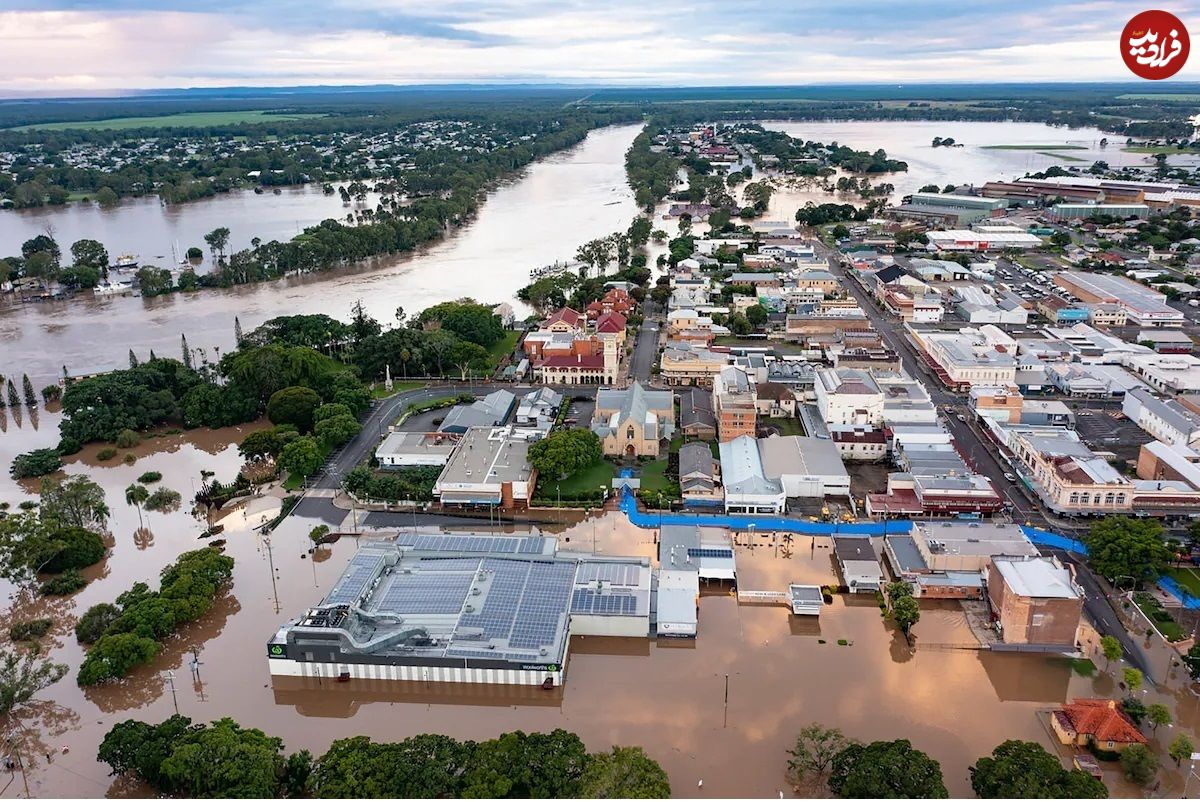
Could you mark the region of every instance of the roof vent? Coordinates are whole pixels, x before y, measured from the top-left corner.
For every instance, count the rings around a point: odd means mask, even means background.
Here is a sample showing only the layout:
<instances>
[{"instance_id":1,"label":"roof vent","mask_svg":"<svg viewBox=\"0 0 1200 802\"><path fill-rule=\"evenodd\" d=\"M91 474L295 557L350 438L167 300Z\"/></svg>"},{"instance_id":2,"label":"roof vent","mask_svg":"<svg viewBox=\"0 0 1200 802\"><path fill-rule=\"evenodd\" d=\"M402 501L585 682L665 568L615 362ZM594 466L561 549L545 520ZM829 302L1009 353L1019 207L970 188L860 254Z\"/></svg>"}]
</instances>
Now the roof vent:
<instances>
[{"instance_id":1,"label":"roof vent","mask_svg":"<svg viewBox=\"0 0 1200 802\"><path fill-rule=\"evenodd\" d=\"M475 612L475 607L471 604L466 604L464 607L464 612L471 613Z\"/></svg>"}]
</instances>

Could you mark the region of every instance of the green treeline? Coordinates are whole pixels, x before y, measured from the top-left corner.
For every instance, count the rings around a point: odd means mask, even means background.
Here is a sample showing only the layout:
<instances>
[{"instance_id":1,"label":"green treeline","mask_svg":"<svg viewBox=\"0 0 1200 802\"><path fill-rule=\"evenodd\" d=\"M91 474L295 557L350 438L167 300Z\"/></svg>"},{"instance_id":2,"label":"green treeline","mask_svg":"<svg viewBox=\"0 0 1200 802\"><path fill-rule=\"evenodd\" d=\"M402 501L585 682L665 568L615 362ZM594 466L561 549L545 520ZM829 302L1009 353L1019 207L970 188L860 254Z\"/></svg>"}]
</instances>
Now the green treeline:
<instances>
[{"instance_id":1,"label":"green treeline","mask_svg":"<svg viewBox=\"0 0 1200 802\"><path fill-rule=\"evenodd\" d=\"M579 736L561 729L546 733L509 732L488 741L461 741L439 734L416 735L394 743L376 743L364 735L335 741L326 753L315 759L306 751L286 755L283 741L225 718L209 724L195 724L178 714L155 726L131 719L113 726L100 745L97 759L109 765L114 774L131 774L165 795L206 798L664 798L671 794L666 772L638 747L614 747L610 752L588 753Z\"/></svg>"},{"instance_id":2,"label":"green treeline","mask_svg":"<svg viewBox=\"0 0 1200 802\"><path fill-rule=\"evenodd\" d=\"M123 677L136 666L149 662L158 654L161 642L172 635L180 626L198 619L210 609L217 595L232 576L233 560L210 547L183 553L174 563L162 571L159 591L151 591L145 583L138 583L117 598L114 604L97 604L84 613L76 627L77 638L84 643L91 643L77 677L80 686L92 685Z\"/></svg>"}]
</instances>

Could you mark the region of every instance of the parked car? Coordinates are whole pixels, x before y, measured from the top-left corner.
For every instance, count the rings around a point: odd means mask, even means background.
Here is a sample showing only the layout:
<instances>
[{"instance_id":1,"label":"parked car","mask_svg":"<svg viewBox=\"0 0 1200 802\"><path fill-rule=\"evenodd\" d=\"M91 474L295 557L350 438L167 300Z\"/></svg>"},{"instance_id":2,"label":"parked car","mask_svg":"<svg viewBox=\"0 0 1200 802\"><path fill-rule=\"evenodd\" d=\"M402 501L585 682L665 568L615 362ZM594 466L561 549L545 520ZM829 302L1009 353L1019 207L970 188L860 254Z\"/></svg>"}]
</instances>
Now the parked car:
<instances>
[{"instance_id":1,"label":"parked car","mask_svg":"<svg viewBox=\"0 0 1200 802\"><path fill-rule=\"evenodd\" d=\"M965 423L967 419L966 419L965 415L964 415L960 413L957 416L958 420Z\"/></svg>"},{"instance_id":2,"label":"parked car","mask_svg":"<svg viewBox=\"0 0 1200 802\"><path fill-rule=\"evenodd\" d=\"M1003 475L1005 479L1010 482L1016 483L1017 479L1015 475L1009 472L1005 472Z\"/></svg>"}]
</instances>

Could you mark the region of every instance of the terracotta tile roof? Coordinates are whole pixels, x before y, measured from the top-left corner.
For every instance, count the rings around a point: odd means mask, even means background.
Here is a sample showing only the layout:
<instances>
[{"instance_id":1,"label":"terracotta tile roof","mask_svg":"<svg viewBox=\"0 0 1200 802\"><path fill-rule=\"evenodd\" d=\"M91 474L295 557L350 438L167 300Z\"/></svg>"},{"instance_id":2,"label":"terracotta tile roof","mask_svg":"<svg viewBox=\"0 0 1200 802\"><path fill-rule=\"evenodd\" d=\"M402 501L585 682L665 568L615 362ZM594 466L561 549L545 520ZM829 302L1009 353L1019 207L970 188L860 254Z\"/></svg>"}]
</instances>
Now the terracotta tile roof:
<instances>
[{"instance_id":1,"label":"terracotta tile roof","mask_svg":"<svg viewBox=\"0 0 1200 802\"><path fill-rule=\"evenodd\" d=\"M596 331L603 333L615 333L625 330L627 323L626 318L622 315L616 312L608 312L601 315L596 322Z\"/></svg>"},{"instance_id":2,"label":"terracotta tile roof","mask_svg":"<svg viewBox=\"0 0 1200 802\"><path fill-rule=\"evenodd\" d=\"M556 311L541 323L542 328L546 328L556 322L561 321L566 323L570 326L577 328L579 327L582 319L582 314L569 307L565 307Z\"/></svg>"},{"instance_id":3,"label":"terracotta tile roof","mask_svg":"<svg viewBox=\"0 0 1200 802\"><path fill-rule=\"evenodd\" d=\"M541 368L578 368L582 370L604 370L604 358L603 354L585 355L556 355L548 357L539 364Z\"/></svg>"},{"instance_id":4,"label":"terracotta tile roof","mask_svg":"<svg viewBox=\"0 0 1200 802\"><path fill-rule=\"evenodd\" d=\"M1090 698L1076 699L1063 707L1061 712L1074 730L1078 733L1092 737L1096 742L1133 743L1146 744L1147 740L1134 723L1122 712L1117 708L1117 704L1114 700Z\"/></svg>"}]
</instances>

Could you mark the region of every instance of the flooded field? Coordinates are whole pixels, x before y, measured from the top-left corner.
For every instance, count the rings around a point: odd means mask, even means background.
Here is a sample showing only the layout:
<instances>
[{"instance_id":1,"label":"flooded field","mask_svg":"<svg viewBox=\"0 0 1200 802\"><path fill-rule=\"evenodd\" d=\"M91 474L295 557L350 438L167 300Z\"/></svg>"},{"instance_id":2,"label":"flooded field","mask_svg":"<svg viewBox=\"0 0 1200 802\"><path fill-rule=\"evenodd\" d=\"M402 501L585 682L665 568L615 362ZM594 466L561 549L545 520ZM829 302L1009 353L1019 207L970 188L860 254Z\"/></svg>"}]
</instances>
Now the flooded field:
<instances>
[{"instance_id":1,"label":"flooded field","mask_svg":"<svg viewBox=\"0 0 1200 802\"><path fill-rule=\"evenodd\" d=\"M888 182L894 184L898 195L908 194L927 184L980 184L992 180L1011 180L1055 165L1089 167L1094 161L1103 160L1111 166L1145 165L1153 162L1147 155L1121 151L1124 138L1092 128L1071 129L1038 123L1011 122L899 121L787 122L774 121L762 123L769 129L781 131L800 139L839 144L870 151L883 148L890 157L908 162L908 172L873 177L873 183ZM962 147L932 147L933 137L951 138ZM995 146L1020 146L1016 149L1002 149ZM1100 141L1106 137L1109 143L1102 148ZM1030 146L1047 145L1042 150Z\"/></svg>"},{"instance_id":2,"label":"flooded field","mask_svg":"<svg viewBox=\"0 0 1200 802\"><path fill-rule=\"evenodd\" d=\"M966 767L1008 737L1052 743L1037 712L1073 696L1111 692L1111 680L1081 677L1063 660L975 651L960 611L949 603L924 604L914 652L882 618L873 596L837 597L818 620L797 619L782 607L738 604L729 587L706 588L700 605L700 636L694 643L576 637L571 643L566 686L548 693L539 689L360 682L324 684L298 679L271 680L263 644L276 626L328 592L358 543L347 536L309 559L304 535L313 522L292 518L268 542L255 532L231 526L223 536L236 563L232 589L201 622L184 630L153 663L119 684L82 691L72 680L83 654L71 631L75 617L93 603L111 600L135 581L154 581L159 570L183 551L197 547L201 524L185 511L164 515L146 513L142 531L136 511L123 503L123 488L149 467L164 473L162 484L185 493L202 468L227 477L238 466L234 445L245 431L225 430L195 438L165 437L139 447L135 465L97 466L86 455L66 467L69 473L85 469L105 488L112 511L112 554L88 574L94 581L74 598L47 601L7 588L7 620L49 615L59 622L45 643L51 658L73 669L24 719L19 747L29 766L29 792L36 796L100 796L147 792L123 780L113 780L93 758L101 737L114 723L133 717L157 721L178 710L200 721L226 716L284 738L289 748L322 751L335 739L357 734L392 740L423 732L441 732L462 738L488 738L506 730L566 728L578 732L592 750L616 743L641 745L666 767L678 796L791 796L784 777L785 751L799 728L816 721L862 739L908 738L942 762L951 795L970 794ZM829 583L836 580L827 541L798 536L791 543L762 532L737 547L742 588L781 589L790 581ZM652 556L655 531L634 528L617 511L608 511L560 532L563 549ZM38 430L10 425L0 440L0 461L49 439L58 417L43 411ZM15 502L28 498L23 487L0 482L0 499ZM19 774L3 794L25 795ZM189 669L194 648L201 662L198 682Z\"/></svg>"}]
</instances>

